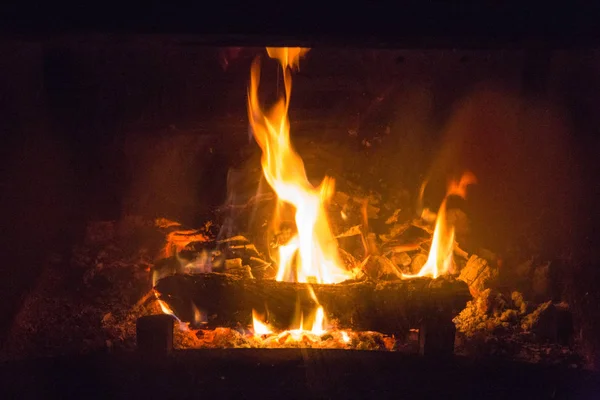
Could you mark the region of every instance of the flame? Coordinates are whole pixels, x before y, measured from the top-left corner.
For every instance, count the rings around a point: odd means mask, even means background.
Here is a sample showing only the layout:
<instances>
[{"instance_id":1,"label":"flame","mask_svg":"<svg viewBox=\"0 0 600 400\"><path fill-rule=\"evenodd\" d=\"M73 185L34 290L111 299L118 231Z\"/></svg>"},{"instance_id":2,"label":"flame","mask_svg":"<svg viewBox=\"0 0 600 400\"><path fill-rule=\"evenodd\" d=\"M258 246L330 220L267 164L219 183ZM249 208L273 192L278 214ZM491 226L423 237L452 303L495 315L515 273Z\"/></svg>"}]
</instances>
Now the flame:
<instances>
[{"instance_id":1,"label":"flame","mask_svg":"<svg viewBox=\"0 0 600 400\"><path fill-rule=\"evenodd\" d=\"M261 321L259 317L257 312L253 309L252 311L253 323L253 327L254 335L261 336L259 335L264 335L273 333L272 329L265 323Z\"/></svg>"},{"instance_id":2,"label":"flame","mask_svg":"<svg viewBox=\"0 0 600 400\"><path fill-rule=\"evenodd\" d=\"M476 178L471 172L465 172L458 181L453 180L449 183L445 198L443 200L437 215L435 228L433 233L432 242L428 257L426 262L417 274L412 275L408 274L402 274L402 278L411 278L429 276L434 279L448 272L452 265L453 261L453 253L455 238L455 227L447 223L447 200L449 196L458 196L466 199L466 190L468 185L476 183Z\"/></svg>"},{"instance_id":3,"label":"flame","mask_svg":"<svg viewBox=\"0 0 600 400\"><path fill-rule=\"evenodd\" d=\"M160 307L162 312L165 314L170 315L178 322L179 328L182 331L189 331L189 324L185 322L184 322L178 317L176 315L166 302L158 298L158 294L159 293L155 292L156 299Z\"/></svg>"},{"instance_id":4,"label":"flame","mask_svg":"<svg viewBox=\"0 0 600 400\"><path fill-rule=\"evenodd\" d=\"M313 324L312 329L311 327L311 332L316 335L323 335L326 331L324 327L324 310L322 306L318 306Z\"/></svg>"},{"instance_id":5,"label":"flame","mask_svg":"<svg viewBox=\"0 0 600 400\"><path fill-rule=\"evenodd\" d=\"M317 336L321 336L327 332L325 328L325 314L324 309L317 301L317 306L312 326L310 329L304 326L304 314L300 313L300 319L299 326L294 329L286 330L280 333L279 336L289 336L294 341L301 341L306 334L311 334ZM265 323L255 310L253 308L252 313L253 328L254 336L259 336L272 334L273 330L269 325ZM312 287L308 286L312 297L316 302L317 299Z\"/></svg>"},{"instance_id":6,"label":"flame","mask_svg":"<svg viewBox=\"0 0 600 400\"><path fill-rule=\"evenodd\" d=\"M296 341L301 341L306 334L311 334L317 336L321 336L327 332L325 328L325 318L324 311L323 307L319 305L316 310L316 311L312 326L310 329L304 326L304 316L305 315L301 314L300 319L300 323L298 328L285 331L279 335L284 335L287 333L289 333L292 339Z\"/></svg>"},{"instance_id":7,"label":"flame","mask_svg":"<svg viewBox=\"0 0 600 400\"><path fill-rule=\"evenodd\" d=\"M260 65L258 59L252 64L248 100L249 121L255 138L262 150L262 167L265 178L276 194L279 202L291 205L295 208L295 220L298 233L283 246L279 247L278 271L276 279L300 282L337 283L351 278L352 274L343 267L338 254L338 247L330 227L324 207L334 193L334 179L326 177L318 187L314 187L308 180L303 161L293 148L290 141L290 128L288 113L291 91L291 69L298 66L299 58L309 49L297 48L266 48L269 56L278 60L282 66L285 93L269 111L263 111L258 98L258 88L260 80Z\"/></svg>"},{"instance_id":8,"label":"flame","mask_svg":"<svg viewBox=\"0 0 600 400\"><path fill-rule=\"evenodd\" d=\"M324 308L320 304L312 286L309 286L309 290L311 297L317 305L315 316L311 330L312 333L316 335L322 335L326 332L325 327L325 319Z\"/></svg>"},{"instance_id":9,"label":"flame","mask_svg":"<svg viewBox=\"0 0 600 400\"><path fill-rule=\"evenodd\" d=\"M161 309L164 314L168 314L174 316L176 315L174 313L168 305L167 303L160 299L157 299L159 305Z\"/></svg>"}]
</instances>

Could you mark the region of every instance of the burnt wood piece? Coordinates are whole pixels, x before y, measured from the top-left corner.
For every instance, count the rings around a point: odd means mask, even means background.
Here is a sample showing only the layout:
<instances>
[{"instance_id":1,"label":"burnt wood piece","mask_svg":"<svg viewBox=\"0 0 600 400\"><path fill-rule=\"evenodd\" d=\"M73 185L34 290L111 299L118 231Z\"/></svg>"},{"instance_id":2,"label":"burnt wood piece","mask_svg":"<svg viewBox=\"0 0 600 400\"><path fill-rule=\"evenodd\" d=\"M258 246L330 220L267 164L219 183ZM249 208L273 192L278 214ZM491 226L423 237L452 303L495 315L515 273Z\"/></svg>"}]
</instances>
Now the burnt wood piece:
<instances>
[{"instance_id":1,"label":"burnt wood piece","mask_svg":"<svg viewBox=\"0 0 600 400\"><path fill-rule=\"evenodd\" d=\"M449 278L434 279L424 278L386 282L353 281L330 285L281 282L262 280L244 279L224 274L211 273L192 275L178 274L161 279L156 287L161 299L167 302L183 321L194 322L194 306L207 313L209 327L223 326L228 327L251 327L253 309L267 315L268 323L276 329L288 329L298 323L298 308L307 316L315 312L315 302L311 295L311 286L319 302L324 308L328 321L336 321L339 328L403 335L411 328L419 328L426 317L436 315L436 321L446 321L451 324L452 318L464 308L471 296L466 283Z\"/></svg>"}]
</instances>

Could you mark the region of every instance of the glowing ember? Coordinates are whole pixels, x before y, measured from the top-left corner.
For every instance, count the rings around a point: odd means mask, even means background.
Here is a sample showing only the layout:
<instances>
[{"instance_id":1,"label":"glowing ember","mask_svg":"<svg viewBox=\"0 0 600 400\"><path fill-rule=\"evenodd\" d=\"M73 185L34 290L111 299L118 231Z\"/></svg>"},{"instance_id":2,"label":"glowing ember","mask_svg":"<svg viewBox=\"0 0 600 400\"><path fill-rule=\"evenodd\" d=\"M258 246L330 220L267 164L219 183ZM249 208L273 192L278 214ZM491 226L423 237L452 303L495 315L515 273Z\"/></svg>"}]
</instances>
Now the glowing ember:
<instances>
[{"instance_id":1,"label":"glowing ember","mask_svg":"<svg viewBox=\"0 0 600 400\"><path fill-rule=\"evenodd\" d=\"M463 174L459 181L450 181L446 195L438 211L432 242L428 257L426 262L418 273L413 275L406 274L402 274L402 278L411 278L429 276L435 278L448 272L452 266L453 260L453 252L455 240L455 227L448 223L446 214L447 200L449 196L458 196L464 198L466 197L466 190L468 185L476 183L476 177L471 173L468 172Z\"/></svg>"},{"instance_id":2,"label":"glowing ember","mask_svg":"<svg viewBox=\"0 0 600 400\"><path fill-rule=\"evenodd\" d=\"M196 230L186 230L182 231L175 231L167 233L167 242L164 248L163 252L164 257L168 258L175 255L191 242L196 241L205 241L209 238L203 233L201 233Z\"/></svg>"},{"instance_id":3,"label":"glowing ember","mask_svg":"<svg viewBox=\"0 0 600 400\"><path fill-rule=\"evenodd\" d=\"M348 334L346 333L348 332L342 331L341 332L342 340L346 343L350 342L350 338Z\"/></svg>"},{"instance_id":4,"label":"glowing ember","mask_svg":"<svg viewBox=\"0 0 600 400\"><path fill-rule=\"evenodd\" d=\"M334 180L327 176L318 187L314 187L308 180L302 159L294 150L290 141L290 128L288 113L291 91L291 68L298 65L299 57L306 53L309 49L293 48L267 48L269 56L278 60L282 66L285 93L269 111L263 111L258 98L258 89L260 78L260 66L258 59L252 64L248 101L249 122L256 140L262 150L262 165L264 176L277 195L279 201L295 207L295 220L298 234L279 248L277 280L313 283L337 283L352 278L352 274L344 268L339 258L337 242L333 236L324 207L334 192Z\"/></svg>"}]
</instances>

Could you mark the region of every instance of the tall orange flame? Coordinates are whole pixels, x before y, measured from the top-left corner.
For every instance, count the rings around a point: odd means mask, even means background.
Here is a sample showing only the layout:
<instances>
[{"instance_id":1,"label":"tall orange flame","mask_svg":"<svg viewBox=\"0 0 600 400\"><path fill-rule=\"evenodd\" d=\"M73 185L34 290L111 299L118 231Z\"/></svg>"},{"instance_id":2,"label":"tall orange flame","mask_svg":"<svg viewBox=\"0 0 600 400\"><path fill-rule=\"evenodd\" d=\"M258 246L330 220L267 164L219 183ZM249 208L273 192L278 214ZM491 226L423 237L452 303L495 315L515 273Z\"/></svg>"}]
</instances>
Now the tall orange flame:
<instances>
[{"instance_id":1,"label":"tall orange flame","mask_svg":"<svg viewBox=\"0 0 600 400\"><path fill-rule=\"evenodd\" d=\"M439 209L436 220L430 251L426 262L417 274L412 275L408 274L402 274L403 278L411 278L429 276L435 279L449 271L453 262L453 253L455 238L455 227L447 222L447 201L449 196L458 196L466 199L466 191L468 185L476 183L476 176L469 172L465 172L458 181L454 180L450 181L445 197Z\"/></svg>"},{"instance_id":2,"label":"tall orange flame","mask_svg":"<svg viewBox=\"0 0 600 400\"><path fill-rule=\"evenodd\" d=\"M342 267L338 253L338 246L330 227L324 207L334 192L334 179L326 177L318 187L314 187L308 180L303 161L293 148L290 141L290 126L288 116L292 82L291 69L298 64L300 56L306 53L309 49L293 48L267 48L269 56L278 60L282 66L285 93L269 111L263 111L258 98L258 88L260 80L260 64L257 58L252 65L248 98L248 107L249 121L255 138L263 152L261 160L264 176L277 195L279 201L292 205L295 209L295 220L298 234L279 248L279 254L277 280L319 283L336 283L351 278L351 273Z\"/></svg>"}]
</instances>

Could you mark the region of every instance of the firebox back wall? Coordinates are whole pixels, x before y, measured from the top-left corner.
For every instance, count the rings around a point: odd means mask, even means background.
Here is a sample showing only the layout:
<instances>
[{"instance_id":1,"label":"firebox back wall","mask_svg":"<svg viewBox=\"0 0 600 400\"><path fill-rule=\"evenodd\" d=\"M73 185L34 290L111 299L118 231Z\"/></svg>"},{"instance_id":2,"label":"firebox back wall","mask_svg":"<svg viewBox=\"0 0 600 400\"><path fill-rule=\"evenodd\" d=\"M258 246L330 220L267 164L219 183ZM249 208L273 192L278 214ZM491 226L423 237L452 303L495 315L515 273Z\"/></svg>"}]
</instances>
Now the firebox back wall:
<instances>
[{"instance_id":1,"label":"firebox back wall","mask_svg":"<svg viewBox=\"0 0 600 400\"><path fill-rule=\"evenodd\" d=\"M118 43L108 38L71 38L55 41L6 41L1 44L0 103L2 129L8 133L2 156L6 240L4 253L11 262L4 263L3 293L8 293L0 314L9 316L22 290L34 282L45 255L51 250L66 256L71 244L79 238L87 220L118 218L122 213L172 217L193 224L210 207L223 201L227 168L241 163L239 150L255 147L248 139L245 101L249 64L262 48L228 49L190 45L174 39L135 37ZM432 181L442 182L450 171L472 167L480 182L468 201L475 229L485 245L505 246L528 238L553 250L591 248L592 206L598 195L594 178L599 168L593 157L597 144L599 71L600 56L595 51L535 53L524 51L473 51L365 50L317 48L308 54L295 78L291 108L292 136L354 147L358 156L382 160L381 179L397 189L406 188L413 196L419 183L430 173Z\"/></svg>"}]
</instances>

